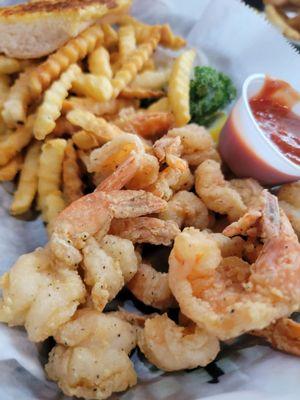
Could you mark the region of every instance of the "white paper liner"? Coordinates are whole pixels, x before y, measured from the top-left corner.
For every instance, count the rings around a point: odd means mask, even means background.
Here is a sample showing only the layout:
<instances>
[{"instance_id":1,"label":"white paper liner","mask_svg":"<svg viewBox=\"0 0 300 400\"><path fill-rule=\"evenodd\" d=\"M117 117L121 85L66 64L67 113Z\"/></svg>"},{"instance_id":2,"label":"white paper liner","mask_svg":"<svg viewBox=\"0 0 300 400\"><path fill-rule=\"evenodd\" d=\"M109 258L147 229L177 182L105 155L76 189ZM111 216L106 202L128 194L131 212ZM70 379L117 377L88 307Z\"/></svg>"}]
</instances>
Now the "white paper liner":
<instances>
[{"instance_id":1,"label":"white paper liner","mask_svg":"<svg viewBox=\"0 0 300 400\"><path fill-rule=\"evenodd\" d=\"M175 31L187 37L190 45L199 51L201 63L207 62L202 52L207 55L210 64L229 74L239 89L244 79L250 74L258 72L265 72L289 81L300 89L300 57L284 38L259 15L238 1L231 0L136 0L132 12L141 19L150 23L170 23ZM112 396L126 400L194 400L199 398L213 400L258 400L275 399L300 400L300 363L298 358L277 352L265 346L251 346L248 341L242 339L242 343L238 343L230 350L226 349L211 368L171 374L165 374L141 361L135 351L133 358L139 377L139 384L124 394ZM45 347L28 342L24 329L18 328L11 329L0 323L0 400L63 400L68 399L58 389L55 384L45 379L42 364L45 360ZM0 191L0 274L8 269L19 256L45 243L46 237L42 222L38 220L28 222L11 217L7 212L11 200L10 185L2 185ZM17 3L10 0L0 4Z\"/></svg>"}]
</instances>

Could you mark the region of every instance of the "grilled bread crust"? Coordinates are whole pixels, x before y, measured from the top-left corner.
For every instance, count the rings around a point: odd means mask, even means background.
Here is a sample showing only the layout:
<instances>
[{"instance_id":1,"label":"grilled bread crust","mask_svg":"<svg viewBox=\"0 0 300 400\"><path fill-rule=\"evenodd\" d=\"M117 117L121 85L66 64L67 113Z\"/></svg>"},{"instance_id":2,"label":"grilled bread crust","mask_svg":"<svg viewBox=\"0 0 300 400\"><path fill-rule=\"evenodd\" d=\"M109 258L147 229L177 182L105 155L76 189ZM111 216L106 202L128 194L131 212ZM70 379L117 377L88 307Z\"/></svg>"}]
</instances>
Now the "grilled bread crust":
<instances>
[{"instance_id":1,"label":"grilled bread crust","mask_svg":"<svg viewBox=\"0 0 300 400\"><path fill-rule=\"evenodd\" d=\"M84 29L98 21L113 22L117 19L119 15L127 12L131 4L131 0L40 0L9 7L0 8L0 53L4 53L8 56L24 59L29 58L36 58L44 56L54 51L65 43L71 38L76 36Z\"/></svg>"}]
</instances>

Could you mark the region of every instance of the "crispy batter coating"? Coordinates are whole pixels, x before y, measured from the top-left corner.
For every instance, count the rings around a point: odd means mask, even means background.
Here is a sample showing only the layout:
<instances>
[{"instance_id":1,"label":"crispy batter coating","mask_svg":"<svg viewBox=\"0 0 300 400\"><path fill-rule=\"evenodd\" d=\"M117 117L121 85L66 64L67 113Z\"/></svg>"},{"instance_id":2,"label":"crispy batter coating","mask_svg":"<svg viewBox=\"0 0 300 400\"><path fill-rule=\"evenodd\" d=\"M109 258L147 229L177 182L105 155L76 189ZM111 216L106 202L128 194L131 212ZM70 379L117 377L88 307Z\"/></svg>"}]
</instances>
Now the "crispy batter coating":
<instances>
[{"instance_id":1,"label":"crispy batter coating","mask_svg":"<svg viewBox=\"0 0 300 400\"><path fill-rule=\"evenodd\" d=\"M231 184L225 180L220 167L220 164L213 160L207 160L198 166L195 172L195 188L198 195L210 210L223 214L228 215L228 218L232 221L236 220L248 211L239 193L229 185Z\"/></svg>"},{"instance_id":2,"label":"crispy batter coating","mask_svg":"<svg viewBox=\"0 0 300 400\"><path fill-rule=\"evenodd\" d=\"M45 368L49 378L56 381L66 395L100 400L105 399L115 392L123 391L137 383L137 377L128 354L136 345L137 339L137 328L118 316L118 313L100 313L95 310L83 309L75 314L74 318L60 329L55 336L57 344L49 354L49 361Z\"/></svg>"},{"instance_id":3,"label":"crispy batter coating","mask_svg":"<svg viewBox=\"0 0 300 400\"><path fill-rule=\"evenodd\" d=\"M127 287L133 294L137 299L141 301L145 304L161 310L166 310L169 308L176 307L176 302L174 297L169 287L168 277L168 273L162 273L154 269L150 264L143 262L138 268L137 272L127 285Z\"/></svg>"},{"instance_id":4,"label":"crispy batter coating","mask_svg":"<svg viewBox=\"0 0 300 400\"><path fill-rule=\"evenodd\" d=\"M53 264L48 250L40 248L33 252L22 256L18 259L10 271L4 274L1 279L1 286L3 293L3 298L0 303L0 320L7 323L12 326L20 325L24 325L26 329L30 340L37 342L42 341L55 334L58 328L67 321L68 321L75 312L78 305L84 301L85 297L85 289L80 277L77 272Z\"/></svg>"},{"instance_id":5,"label":"crispy batter coating","mask_svg":"<svg viewBox=\"0 0 300 400\"><path fill-rule=\"evenodd\" d=\"M166 371L175 371L185 369L191 369L200 366L205 366L214 360L220 350L218 340L201 328L194 325L183 327L177 325L165 314L155 316L146 320L144 329L139 332L138 345L141 350L149 361L159 368Z\"/></svg>"},{"instance_id":6,"label":"crispy batter coating","mask_svg":"<svg viewBox=\"0 0 300 400\"><path fill-rule=\"evenodd\" d=\"M192 320L223 340L237 336L242 333L254 329L263 329L276 319L286 316L299 308L300 294L298 282L300 271L300 245L285 215L279 212L278 206L270 209L268 202L275 200L274 196L265 193L267 206L255 222L260 228L265 240L263 248L257 259L251 266L241 258L234 256L223 258L218 244L209 233L200 231L193 228L187 228L177 237L169 259L169 279L170 287L178 302L182 312Z\"/></svg>"},{"instance_id":7,"label":"crispy batter coating","mask_svg":"<svg viewBox=\"0 0 300 400\"><path fill-rule=\"evenodd\" d=\"M158 218L150 217L138 217L136 218L113 220L110 229L111 233L129 240L135 243L149 243L157 245L161 244L167 246L171 244L174 239L180 232L177 223L171 220L169 221L164 221Z\"/></svg>"}]
</instances>

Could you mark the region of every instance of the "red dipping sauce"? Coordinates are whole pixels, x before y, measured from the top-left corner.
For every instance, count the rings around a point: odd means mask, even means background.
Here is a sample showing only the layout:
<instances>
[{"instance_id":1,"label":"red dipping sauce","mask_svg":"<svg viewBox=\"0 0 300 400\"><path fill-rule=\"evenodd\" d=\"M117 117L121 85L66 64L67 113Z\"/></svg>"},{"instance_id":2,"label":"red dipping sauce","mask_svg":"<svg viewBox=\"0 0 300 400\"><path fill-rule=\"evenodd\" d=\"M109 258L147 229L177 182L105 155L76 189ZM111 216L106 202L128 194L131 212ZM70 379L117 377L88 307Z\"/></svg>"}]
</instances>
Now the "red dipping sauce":
<instances>
[{"instance_id":1,"label":"red dipping sauce","mask_svg":"<svg viewBox=\"0 0 300 400\"><path fill-rule=\"evenodd\" d=\"M300 109L300 94L285 81L274 79L263 74L255 74L248 77L244 82L241 96L234 106L220 135L219 142L219 150L222 158L236 176L243 178L252 177L263 185L274 186L300 179L300 115L296 115Z\"/></svg>"},{"instance_id":2,"label":"red dipping sauce","mask_svg":"<svg viewBox=\"0 0 300 400\"><path fill-rule=\"evenodd\" d=\"M253 114L259 126L269 140L271 140L288 159L298 165L300 165L300 117L291 110L292 106L300 99L300 95L294 91L288 83L280 80L274 80L267 77L265 83L260 92L249 100L249 104Z\"/></svg>"}]
</instances>

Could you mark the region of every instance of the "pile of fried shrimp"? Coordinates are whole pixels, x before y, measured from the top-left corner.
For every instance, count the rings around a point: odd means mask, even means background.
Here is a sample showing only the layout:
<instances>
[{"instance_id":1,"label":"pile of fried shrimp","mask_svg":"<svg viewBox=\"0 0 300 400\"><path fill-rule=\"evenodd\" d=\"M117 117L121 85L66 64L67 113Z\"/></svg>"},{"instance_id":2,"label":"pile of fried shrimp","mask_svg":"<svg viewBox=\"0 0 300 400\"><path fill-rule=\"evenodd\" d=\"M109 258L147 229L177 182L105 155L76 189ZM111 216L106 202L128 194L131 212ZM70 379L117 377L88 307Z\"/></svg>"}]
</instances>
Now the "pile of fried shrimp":
<instances>
[{"instance_id":1,"label":"pile of fried shrimp","mask_svg":"<svg viewBox=\"0 0 300 400\"><path fill-rule=\"evenodd\" d=\"M31 342L41 342L52 336L56 340L45 368L48 378L56 382L65 394L90 399L105 399L115 392L121 392L137 384L137 376L130 355L137 346L151 364L164 371L175 371L206 366L218 356L222 342L247 333L262 337L276 349L300 355L300 325L290 317L300 309L300 182L286 184L271 193L253 179L235 179L226 169L217 150L217 145L206 128L190 123L189 83L195 51L183 49L185 41L174 34L167 25L149 26L125 15L117 26L105 24L92 26L45 59L29 63L0 56L1 94L0 178L11 181L20 172L10 211L14 215L24 214L35 205L47 225L49 240L44 247L21 256L1 280L0 320L11 326L24 326ZM148 313L131 313L122 308L112 309L112 303L121 293L147 306ZM153 55L158 46L180 51L171 63L160 66ZM152 102L146 109L140 106L145 99Z\"/></svg>"}]
</instances>

